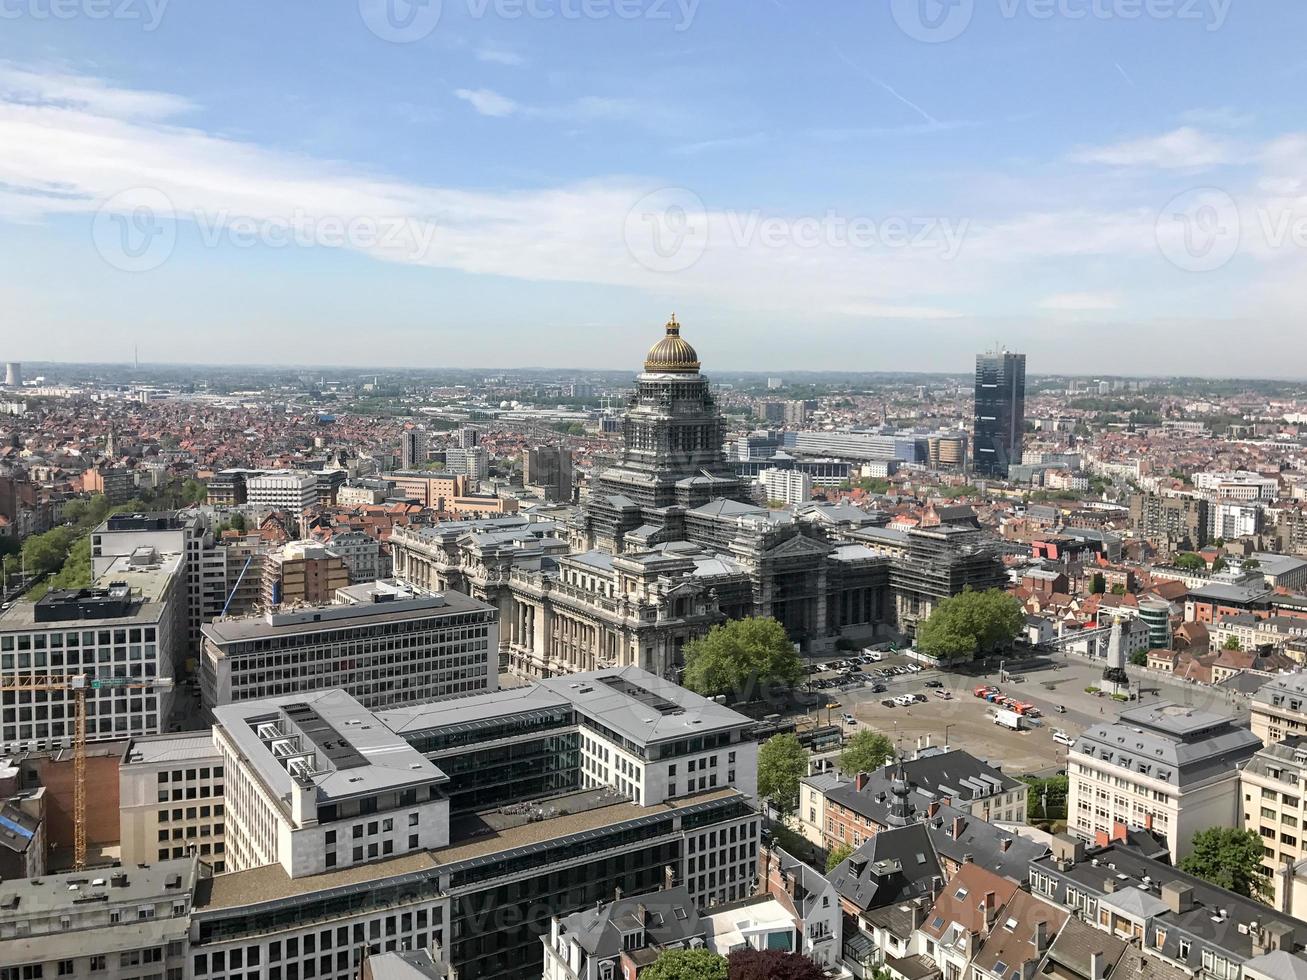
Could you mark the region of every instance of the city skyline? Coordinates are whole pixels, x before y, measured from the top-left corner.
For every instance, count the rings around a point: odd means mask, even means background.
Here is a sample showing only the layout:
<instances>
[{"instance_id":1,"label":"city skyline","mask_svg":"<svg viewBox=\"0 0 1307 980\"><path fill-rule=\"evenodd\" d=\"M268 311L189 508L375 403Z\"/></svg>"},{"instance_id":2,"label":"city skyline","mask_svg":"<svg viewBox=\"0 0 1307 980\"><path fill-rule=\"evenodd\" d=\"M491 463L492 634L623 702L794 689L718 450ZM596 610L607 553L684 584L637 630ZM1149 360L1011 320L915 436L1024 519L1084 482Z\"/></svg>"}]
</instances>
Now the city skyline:
<instances>
[{"instance_id":1,"label":"city skyline","mask_svg":"<svg viewBox=\"0 0 1307 980\"><path fill-rule=\"evenodd\" d=\"M417 18L399 38L379 0L303 18L286 11L213 12L133 1L119 5L138 18L8 16L0 50L0 268L11 359L125 359L128 342L183 362L214 358L349 363L361 337L395 363L483 364L488 339L521 363L613 368L638 357L651 310L684 309L711 363L756 369L830 369L854 357L886 370L952 368L955 353L998 335L1048 369L1095 373L1130 363L1139 374L1212 373L1207 348L1237 334L1218 370L1250 376L1265 372L1259 347L1276 344L1285 375L1303 374L1298 326L1305 217L1298 201L1304 139L1292 96L1303 62L1291 41L1307 12L1285 3L1273 14L1208 3L1132 18L1110 2L1073 16L1071 0L1046 13L1014 0L926 36L898 4L797 15L782 3L753 9L746 20L706 3L625 5L641 16L543 16L539 2L517 17L496 4L445 4L435 25ZM350 66L338 82L315 70L322 60ZM255 19L266 26L260 41L231 26ZM780 359L765 341L799 338ZM799 74L769 70L787 62L807 65Z\"/></svg>"}]
</instances>

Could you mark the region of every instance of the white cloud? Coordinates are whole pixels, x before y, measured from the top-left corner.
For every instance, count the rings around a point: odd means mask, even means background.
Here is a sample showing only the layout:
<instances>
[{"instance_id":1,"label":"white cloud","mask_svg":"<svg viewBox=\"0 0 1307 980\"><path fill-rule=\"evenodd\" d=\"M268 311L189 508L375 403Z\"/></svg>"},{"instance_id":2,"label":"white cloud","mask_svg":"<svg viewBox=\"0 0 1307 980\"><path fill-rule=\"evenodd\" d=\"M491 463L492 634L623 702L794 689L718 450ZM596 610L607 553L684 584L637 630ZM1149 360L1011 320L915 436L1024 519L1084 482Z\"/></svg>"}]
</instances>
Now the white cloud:
<instances>
[{"instance_id":1,"label":"white cloud","mask_svg":"<svg viewBox=\"0 0 1307 980\"><path fill-rule=\"evenodd\" d=\"M0 60L0 101L37 106L81 109L100 114L129 118L164 119L194 108L188 100L168 93L111 88L100 79L53 70L30 70Z\"/></svg>"},{"instance_id":2,"label":"white cloud","mask_svg":"<svg viewBox=\"0 0 1307 980\"><path fill-rule=\"evenodd\" d=\"M481 115L492 117L505 117L513 114L519 110L520 106L513 100L488 89L460 89L455 90L455 96L467 102Z\"/></svg>"},{"instance_id":3,"label":"white cloud","mask_svg":"<svg viewBox=\"0 0 1307 980\"><path fill-rule=\"evenodd\" d=\"M1133 168L1182 169L1198 169L1233 162L1236 158L1236 149L1225 141L1215 139L1193 127L1183 127L1161 135L1099 147L1085 147L1074 152L1071 157L1074 162Z\"/></svg>"},{"instance_id":4,"label":"white cloud","mask_svg":"<svg viewBox=\"0 0 1307 980\"><path fill-rule=\"evenodd\" d=\"M478 49L475 53L478 60L482 62L512 67L519 67L525 64L525 58L516 52L506 48L491 45L487 45Z\"/></svg>"}]
</instances>

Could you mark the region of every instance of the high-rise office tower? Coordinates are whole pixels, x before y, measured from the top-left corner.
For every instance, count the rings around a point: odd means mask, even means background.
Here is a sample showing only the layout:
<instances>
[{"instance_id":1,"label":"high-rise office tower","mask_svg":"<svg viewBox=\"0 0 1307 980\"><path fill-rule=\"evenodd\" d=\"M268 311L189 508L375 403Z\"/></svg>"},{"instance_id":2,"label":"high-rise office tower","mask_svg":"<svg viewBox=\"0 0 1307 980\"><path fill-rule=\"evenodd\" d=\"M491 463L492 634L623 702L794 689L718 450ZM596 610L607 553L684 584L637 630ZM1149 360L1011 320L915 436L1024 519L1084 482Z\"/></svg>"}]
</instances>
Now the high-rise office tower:
<instances>
[{"instance_id":1,"label":"high-rise office tower","mask_svg":"<svg viewBox=\"0 0 1307 980\"><path fill-rule=\"evenodd\" d=\"M458 448L467 449L477 448L480 444L480 430L473 426L465 425L460 428L458 432Z\"/></svg>"},{"instance_id":2,"label":"high-rise office tower","mask_svg":"<svg viewBox=\"0 0 1307 980\"><path fill-rule=\"evenodd\" d=\"M421 429L414 428L406 430L401 434L400 461L401 469L407 470L420 468L426 465L428 458L428 442L427 433Z\"/></svg>"},{"instance_id":3,"label":"high-rise office tower","mask_svg":"<svg viewBox=\"0 0 1307 980\"><path fill-rule=\"evenodd\" d=\"M979 474L1006 479L1010 464L1020 463L1024 425L1026 355L1000 351L976 355L973 455L975 471Z\"/></svg>"}]
</instances>

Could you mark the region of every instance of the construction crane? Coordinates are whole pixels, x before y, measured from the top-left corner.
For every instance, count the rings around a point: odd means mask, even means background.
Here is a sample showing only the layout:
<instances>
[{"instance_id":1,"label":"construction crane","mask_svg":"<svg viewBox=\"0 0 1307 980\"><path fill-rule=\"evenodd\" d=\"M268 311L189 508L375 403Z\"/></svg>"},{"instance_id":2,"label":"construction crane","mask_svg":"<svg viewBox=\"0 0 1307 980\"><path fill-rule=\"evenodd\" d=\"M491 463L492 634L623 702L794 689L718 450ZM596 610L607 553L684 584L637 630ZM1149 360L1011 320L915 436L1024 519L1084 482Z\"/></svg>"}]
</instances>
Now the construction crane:
<instances>
[{"instance_id":1,"label":"construction crane","mask_svg":"<svg viewBox=\"0 0 1307 980\"><path fill-rule=\"evenodd\" d=\"M74 866L77 871L85 870L87 849L86 836L86 714L85 695L87 690L104 687L127 688L148 688L153 684L129 678L108 678L90 679L84 674L68 675L36 674L29 676L15 676L0 678L0 692L72 692L75 707L73 745L74 777Z\"/></svg>"},{"instance_id":2,"label":"construction crane","mask_svg":"<svg viewBox=\"0 0 1307 980\"><path fill-rule=\"evenodd\" d=\"M0 692L65 692L70 690L74 693L75 715L73 743L74 763L74 862L76 871L84 870L86 862L86 757L85 744L86 740L85 695L88 680L85 674L75 675L36 674L29 676L22 675L4 678L0 683Z\"/></svg>"}]
</instances>

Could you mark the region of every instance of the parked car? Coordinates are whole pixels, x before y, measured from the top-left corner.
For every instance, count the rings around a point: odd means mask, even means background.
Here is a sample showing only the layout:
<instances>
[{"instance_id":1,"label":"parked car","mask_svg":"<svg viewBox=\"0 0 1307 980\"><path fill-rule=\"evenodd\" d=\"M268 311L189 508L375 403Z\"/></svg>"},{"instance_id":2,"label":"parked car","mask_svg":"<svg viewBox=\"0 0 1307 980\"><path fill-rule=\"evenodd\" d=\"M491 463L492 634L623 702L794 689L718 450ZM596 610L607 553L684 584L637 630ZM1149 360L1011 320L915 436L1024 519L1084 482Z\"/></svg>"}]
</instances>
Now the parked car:
<instances>
[{"instance_id":1,"label":"parked car","mask_svg":"<svg viewBox=\"0 0 1307 980\"><path fill-rule=\"evenodd\" d=\"M857 725L857 719L851 714L846 712L843 716L843 722L847 725Z\"/></svg>"},{"instance_id":2,"label":"parked car","mask_svg":"<svg viewBox=\"0 0 1307 980\"><path fill-rule=\"evenodd\" d=\"M925 688L941 688L944 686L942 681L935 679L925 682Z\"/></svg>"},{"instance_id":3,"label":"parked car","mask_svg":"<svg viewBox=\"0 0 1307 980\"><path fill-rule=\"evenodd\" d=\"M883 654L881 652L872 650L865 650L863 654L863 659L868 662L879 661L883 658Z\"/></svg>"},{"instance_id":4,"label":"parked car","mask_svg":"<svg viewBox=\"0 0 1307 980\"><path fill-rule=\"evenodd\" d=\"M872 693L882 693L888 690L885 684L879 683L873 683L870 688Z\"/></svg>"},{"instance_id":5,"label":"parked car","mask_svg":"<svg viewBox=\"0 0 1307 980\"><path fill-rule=\"evenodd\" d=\"M948 690L938 689L934 692L936 697L945 700L952 699L952 694Z\"/></svg>"},{"instance_id":6,"label":"parked car","mask_svg":"<svg viewBox=\"0 0 1307 980\"><path fill-rule=\"evenodd\" d=\"M914 673L919 673L922 669L920 666L914 663L910 663L905 665L905 670Z\"/></svg>"},{"instance_id":7,"label":"parked car","mask_svg":"<svg viewBox=\"0 0 1307 980\"><path fill-rule=\"evenodd\" d=\"M1076 744L1076 740L1065 731L1058 729L1053 729L1052 736L1054 741L1069 748Z\"/></svg>"}]
</instances>

